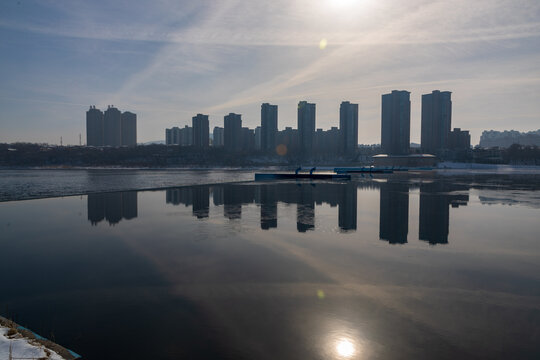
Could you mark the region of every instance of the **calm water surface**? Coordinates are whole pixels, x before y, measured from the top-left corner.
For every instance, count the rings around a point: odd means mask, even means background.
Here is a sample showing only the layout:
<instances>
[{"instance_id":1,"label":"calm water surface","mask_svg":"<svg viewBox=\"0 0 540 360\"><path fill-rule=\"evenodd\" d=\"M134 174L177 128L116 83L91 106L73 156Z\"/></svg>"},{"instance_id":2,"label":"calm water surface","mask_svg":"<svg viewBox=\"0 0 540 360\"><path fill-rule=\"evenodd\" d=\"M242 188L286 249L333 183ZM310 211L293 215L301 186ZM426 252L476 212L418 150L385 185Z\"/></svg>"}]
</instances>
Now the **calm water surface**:
<instances>
[{"instance_id":1,"label":"calm water surface","mask_svg":"<svg viewBox=\"0 0 540 360\"><path fill-rule=\"evenodd\" d=\"M222 359L373 359L540 358L540 176L454 176L450 177L393 175L379 178L359 178L350 182L299 182L218 184L153 191L100 193L79 196L0 203L0 284L0 312L83 355L85 359Z\"/></svg>"}]
</instances>

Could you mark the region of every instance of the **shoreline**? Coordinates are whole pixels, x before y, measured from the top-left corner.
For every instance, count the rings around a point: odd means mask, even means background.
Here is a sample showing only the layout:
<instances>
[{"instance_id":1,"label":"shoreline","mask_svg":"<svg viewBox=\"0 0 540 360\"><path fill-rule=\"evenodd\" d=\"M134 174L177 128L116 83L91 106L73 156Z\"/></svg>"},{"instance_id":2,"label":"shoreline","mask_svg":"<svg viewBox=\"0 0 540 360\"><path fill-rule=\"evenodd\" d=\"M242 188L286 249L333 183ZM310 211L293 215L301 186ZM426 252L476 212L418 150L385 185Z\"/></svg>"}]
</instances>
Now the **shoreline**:
<instances>
[{"instance_id":1,"label":"shoreline","mask_svg":"<svg viewBox=\"0 0 540 360\"><path fill-rule=\"evenodd\" d=\"M0 335L2 337L9 341L17 339L21 339L25 341L28 346L38 348L43 347L49 351L55 353L65 360L70 360L81 359L81 356L68 349L67 349L60 345L37 334L30 330L18 324L13 321L0 316L0 329L5 327L9 331L4 335ZM51 355L50 353L47 357L48 359ZM47 356L47 352L45 349L44 351ZM15 357L19 359L19 356Z\"/></svg>"}]
</instances>

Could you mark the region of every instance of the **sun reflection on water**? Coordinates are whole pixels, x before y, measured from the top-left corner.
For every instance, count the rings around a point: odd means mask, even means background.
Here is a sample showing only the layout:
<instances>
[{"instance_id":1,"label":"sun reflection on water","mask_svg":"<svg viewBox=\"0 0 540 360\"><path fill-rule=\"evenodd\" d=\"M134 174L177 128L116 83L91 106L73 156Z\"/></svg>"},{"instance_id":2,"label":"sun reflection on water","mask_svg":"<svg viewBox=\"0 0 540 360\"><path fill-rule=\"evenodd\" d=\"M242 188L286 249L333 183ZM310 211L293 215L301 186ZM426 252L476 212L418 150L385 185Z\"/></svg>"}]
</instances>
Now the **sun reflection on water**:
<instances>
[{"instance_id":1,"label":"sun reflection on water","mask_svg":"<svg viewBox=\"0 0 540 360\"><path fill-rule=\"evenodd\" d=\"M351 324L344 320L333 319L325 324L326 331L321 332L325 339L321 344L323 353L325 358L338 360L351 359L357 359L366 358L368 355L365 341L361 331Z\"/></svg>"},{"instance_id":2,"label":"sun reflection on water","mask_svg":"<svg viewBox=\"0 0 540 360\"><path fill-rule=\"evenodd\" d=\"M341 339L337 342L336 346L336 350L339 356L345 358L351 358L356 352L356 350L354 344L348 339Z\"/></svg>"}]
</instances>

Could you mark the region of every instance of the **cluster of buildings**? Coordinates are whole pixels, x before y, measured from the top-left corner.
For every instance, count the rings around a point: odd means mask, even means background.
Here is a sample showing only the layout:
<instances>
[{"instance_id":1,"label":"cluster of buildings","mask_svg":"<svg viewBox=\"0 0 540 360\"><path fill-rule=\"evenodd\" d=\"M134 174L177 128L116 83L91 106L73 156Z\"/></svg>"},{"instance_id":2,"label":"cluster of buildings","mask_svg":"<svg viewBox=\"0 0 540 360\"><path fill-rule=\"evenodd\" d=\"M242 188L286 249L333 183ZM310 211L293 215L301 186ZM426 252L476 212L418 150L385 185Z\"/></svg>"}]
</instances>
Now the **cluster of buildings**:
<instances>
[{"instance_id":1,"label":"cluster of buildings","mask_svg":"<svg viewBox=\"0 0 540 360\"><path fill-rule=\"evenodd\" d=\"M224 127L214 127L212 140L210 141L208 115L197 114L192 120L192 128L187 125L183 128L175 127L166 130L166 145L174 145L204 147L212 146L225 148L230 151L243 151L258 150L282 155L291 151L304 156L323 154L355 154L358 146L358 105L345 101L340 104L339 127L333 127L329 130L316 129L316 104L300 100L298 104L297 123L297 130L287 126L284 130L278 130L278 106L265 103L261 104L261 125L254 129L242 127L242 119L240 114L231 113L224 116ZM435 90L430 94L422 94L421 137L421 151L428 154L443 155L448 151L470 148L470 132L457 128L451 129L452 107L451 92ZM410 92L395 90L382 96L381 131L381 151L391 156L402 156L410 154Z\"/></svg>"},{"instance_id":2,"label":"cluster of buildings","mask_svg":"<svg viewBox=\"0 0 540 360\"><path fill-rule=\"evenodd\" d=\"M86 113L86 124L87 146L109 146L113 147L128 146L135 146L137 143L137 135L136 126L137 118L135 114L128 111L122 112L110 104L105 112L103 112L94 106L90 106L90 108Z\"/></svg>"},{"instance_id":3,"label":"cluster of buildings","mask_svg":"<svg viewBox=\"0 0 540 360\"><path fill-rule=\"evenodd\" d=\"M483 148L491 148L496 147L503 148L507 148L514 144L533 146L540 146L540 128L539 130L526 132L521 132L513 130L507 131L497 131L491 130L482 132L480 139L479 146Z\"/></svg>"},{"instance_id":4,"label":"cluster of buildings","mask_svg":"<svg viewBox=\"0 0 540 360\"><path fill-rule=\"evenodd\" d=\"M358 143L358 104L352 104L347 101L341 103L340 110L340 128L333 127L329 130L316 129L316 105L302 100L298 105L298 128L287 127L283 130L278 130L278 106L267 103L261 104L261 125L253 129L243 127L241 114L231 113L224 116L224 127L214 127L211 141L210 139L208 115L198 114L192 118L192 127L187 126L183 128L175 127L165 130L166 145L194 146L201 148L212 146L221 147L229 151L238 152L255 150L283 155L289 152L295 152L303 155L322 154L355 154Z\"/></svg>"},{"instance_id":5,"label":"cluster of buildings","mask_svg":"<svg viewBox=\"0 0 540 360\"><path fill-rule=\"evenodd\" d=\"M452 107L451 92L435 90L430 94L422 94L421 133L421 148L422 152L436 155L441 154L448 150L470 149L470 136L469 131L465 131L458 128L451 130ZM408 155L410 151L410 92L395 90L388 94L382 95L382 114L381 147L383 152L389 155Z\"/></svg>"},{"instance_id":6,"label":"cluster of buildings","mask_svg":"<svg viewBox=\"0 0 540 360\"><path fill-rule=\"evenodd\" d=\"M314 155L354 155L358 147L358 105L345 100L341 103L339 111L339 126L326 130L316 128L316 104L300 100L297 111L297 128L287 127L283 130L278 130L278 106L267 103L262 103L260 125L254 129L242 126L242 114L231 113L224 116L223 127L215 126L210 137L209 115L198 114L192 118L192 124L183 128L175 127L166 130L166 145L192 146L197 148L220 147L232 152L247 152L255 150L273 154L283 155L293 153L306 157ZM470 149L470 133L459 128L451 129L452 107L451 92L435 90L430 94L422 94L421 133L421 151L428 154L443 155L449 150ZM390 156L405 156L410 154L410 92L395 90L382 96L381 129L381 151ZM136 115L128 111L123 112L110 105L104 113L92 105L86 114L87 146L133 146L137 144Z\"/></svg>"}]
</instances>

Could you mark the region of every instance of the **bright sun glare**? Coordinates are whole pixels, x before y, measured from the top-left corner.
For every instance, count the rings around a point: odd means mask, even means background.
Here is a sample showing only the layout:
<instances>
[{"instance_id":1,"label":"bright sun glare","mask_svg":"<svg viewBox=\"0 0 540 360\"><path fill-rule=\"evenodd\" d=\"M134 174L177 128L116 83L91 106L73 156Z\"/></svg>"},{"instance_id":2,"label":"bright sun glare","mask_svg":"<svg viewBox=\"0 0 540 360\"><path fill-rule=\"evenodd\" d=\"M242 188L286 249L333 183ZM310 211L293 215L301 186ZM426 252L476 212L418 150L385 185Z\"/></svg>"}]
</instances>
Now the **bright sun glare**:
<instances>
[{"instance_id":1,"label":"bright sun glare","mask_svg":"<svg viewBox=\"0 0 540 360\"><path fill-rule=\"evenodd\" d=\"M346 339L343 339L337 343L336 349L339 355L343 357L348 358L354 355L355 351L355 348L352 342Z\"/></svg>"},{"instance_id":2,"label":"bright sun glare","mask_svg":"<svg viewBox=\"0 0 540 360\"><path fill-rule=\"evenodd\" d=\"M351 6L359 2L361 0L328 0L331 5L337 8L346 8Z\"/></svg>"}]
</instances>

